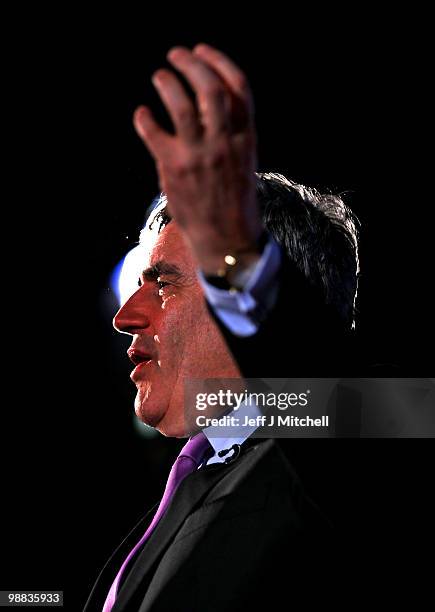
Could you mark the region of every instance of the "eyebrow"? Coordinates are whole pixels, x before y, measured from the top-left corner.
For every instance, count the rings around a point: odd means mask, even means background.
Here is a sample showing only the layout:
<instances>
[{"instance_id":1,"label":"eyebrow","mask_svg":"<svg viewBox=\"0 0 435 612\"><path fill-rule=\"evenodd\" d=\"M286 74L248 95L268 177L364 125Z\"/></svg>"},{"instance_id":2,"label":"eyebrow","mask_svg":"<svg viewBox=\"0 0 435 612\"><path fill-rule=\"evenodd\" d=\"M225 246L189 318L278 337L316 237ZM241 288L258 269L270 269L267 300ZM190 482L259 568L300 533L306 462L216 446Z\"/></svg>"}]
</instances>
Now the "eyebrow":
<instances>
[{"instance_id":1,"label":"eyebrow","mask_svg":"<svg viewBox=\"0 0 435 612\"><path fill-rule=\"evenodd\" d=\"M181 280L185 278L185 276L179 267L163 260L160 260L150 267L146 269L142 272L143 277L147 280L153 281L158 279L161 275L175 277L176 279Z\"/></svg>"}]
</instances>

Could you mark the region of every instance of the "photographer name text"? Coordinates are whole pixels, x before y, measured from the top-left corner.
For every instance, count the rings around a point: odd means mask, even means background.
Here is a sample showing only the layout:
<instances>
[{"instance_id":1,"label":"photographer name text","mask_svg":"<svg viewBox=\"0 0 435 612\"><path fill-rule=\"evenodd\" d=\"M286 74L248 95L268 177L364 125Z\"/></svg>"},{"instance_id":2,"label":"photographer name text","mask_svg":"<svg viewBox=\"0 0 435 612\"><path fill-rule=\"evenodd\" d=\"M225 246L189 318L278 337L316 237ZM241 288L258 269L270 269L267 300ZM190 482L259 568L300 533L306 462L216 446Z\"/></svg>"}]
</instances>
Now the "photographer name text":
<instances>
[{"instance_id":1,"label":"photographer name text","mask_svg":"<svg viewBox=\"0 0 435 612\"><path fill-rule=\"evenodd\" d=\"M197 426L202 428L211 426L218 427L273 427L279 426L286 427L329 427L329 415L324 415L319 418L315 418L308 416L299 416L289 415L285 416L277 415L259 415L255 417L246 416L242 418L232 415L226 415L219 418L212 418L201 415L196 418L196 422Z\"/></svg>"}]
</instances>

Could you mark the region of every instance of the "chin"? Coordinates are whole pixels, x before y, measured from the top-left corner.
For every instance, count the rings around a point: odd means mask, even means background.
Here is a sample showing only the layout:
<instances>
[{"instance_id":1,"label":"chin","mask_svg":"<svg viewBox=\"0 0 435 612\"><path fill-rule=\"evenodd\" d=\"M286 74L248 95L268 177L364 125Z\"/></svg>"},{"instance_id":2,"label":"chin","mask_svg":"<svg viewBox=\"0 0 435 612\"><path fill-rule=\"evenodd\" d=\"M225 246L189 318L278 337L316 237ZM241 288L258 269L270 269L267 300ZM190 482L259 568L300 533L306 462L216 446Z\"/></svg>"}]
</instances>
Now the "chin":
<instances>
[{"instance_id":1,"label":"chin","mask_svg":"<svg viewBox=\"0 0 435 612\"><path fill-rule=\"evenodd\" d=\"M170 397L159 394L156 388L151 396L151 385L148 384L144 387L140 386L137 391L135 402L135 412L138 418L145 424L154 428L166 437L184 438L190 435L190 431L186 431L186 424L184 410L184 398L182 394L173 393Z\"/></svg>"},{"instance_id":2,"label":"chin","mask_svg":"<svg viewBox=\"0 0 435 612\"><path fill-rule=\"evenodd\" d=\"M186 424L183 406L178 406L170 404L168 408L158 423L154 427L163 435L167 437L182 438L188 437L190 433L186 431Z\"/></svg>"},{"instance_id":3,"label":"chin","mask_svg":"<svg viewBox=\"0 0 435 612\"><path fill-rule=\"evenodd\" d=\"M135 412L137 417L146 425L156 428L159 423L164 417L166 410L162 401L156 403L155 398L149 398L151 390L149 386L145 391L139 388L135 400Z\"/></svg>"}]
</instances>

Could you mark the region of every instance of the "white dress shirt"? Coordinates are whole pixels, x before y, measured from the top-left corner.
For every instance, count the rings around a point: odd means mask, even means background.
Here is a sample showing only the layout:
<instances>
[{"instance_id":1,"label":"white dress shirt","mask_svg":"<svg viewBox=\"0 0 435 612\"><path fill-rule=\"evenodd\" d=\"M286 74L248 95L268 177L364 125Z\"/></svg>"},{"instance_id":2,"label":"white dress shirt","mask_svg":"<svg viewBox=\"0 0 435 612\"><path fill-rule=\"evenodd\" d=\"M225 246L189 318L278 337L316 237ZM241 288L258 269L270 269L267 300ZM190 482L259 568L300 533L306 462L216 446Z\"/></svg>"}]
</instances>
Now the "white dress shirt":
<instances>
[{"instance_id":1,"label":"white dress shirt","mask_svg":"<svg viewBox=\"0 0 435 612\"><path fill-rule=\"evenodd\" d=\"M262 256L251 268L244 272L244 281L241 291L233 292L216 288L207 282L202 272L198 270L198 276L204 291L206 298L214 310L217 316L232 333L238 336L245 337L255 334L258 330L260 318L267 310L273 307L277 296L278 288L277 276L281 262L281 250L274 240L270 239L264 249ZM212 426L202 429L214 450L214 454L202 465L209 465L215 463L222 462L231 457L233 451L220 457L218 453L229 449L235 444L240 445L248 439L258 426L246 426L240 425L236 427L226 428L228 435L224 435L222 427L218 426ZM255 417L261 414L256 405L244 405L236 411L241 423L246 416ZM237 415L234 410L228 416Z\"/></svg>"},{"instance_id":2,"label":"white dress shirt","mask_svg":"<svg viewBox=\"0 0 435 612\"><path fill-rule=\"evenodd\" d=\"M265 313L272 308L276 300L278 289L277 277L281 262L281 253L280 248L274 240L270 238L264 249L263 253L259 260L243 273L244 282L241 291L230 292L230 291L216 288L207 282L202 272L198 269L198 277L203 289L207 300L214 310L217 316L228 329L236 336L245 337L255 334L258 330L259 324Z\"/></svg>"}]
</instances>

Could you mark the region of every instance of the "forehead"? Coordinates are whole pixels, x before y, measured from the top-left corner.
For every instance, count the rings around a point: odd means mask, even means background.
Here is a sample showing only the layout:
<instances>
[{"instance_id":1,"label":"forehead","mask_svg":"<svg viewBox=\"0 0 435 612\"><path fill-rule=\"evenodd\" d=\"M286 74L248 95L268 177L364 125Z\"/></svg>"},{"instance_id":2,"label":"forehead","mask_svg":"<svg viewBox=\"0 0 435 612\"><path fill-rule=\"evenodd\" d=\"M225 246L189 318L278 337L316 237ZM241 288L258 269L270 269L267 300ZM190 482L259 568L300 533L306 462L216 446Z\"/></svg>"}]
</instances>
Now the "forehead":
<instances>
[{"instance_id":1,"label":"forehead","mask_svg":"<svg viewBox=\"0 0 435 612\"><path fill-rule=\"evenodd\" d=\"M141 233L139 244L127 254L122 265L118 285L121 305L125 303L138 288L138 280L144 271L161 261L177 266L187 278L196 276L194 259L175 221L172 221L159 231L159 220L153 223L155 215L153 213Z\"/></svg>"},{"instance_id":2,"label":"forehead","mask_svg":"<svg viewBox=\"0 0 435 612\"><path fill-rule=\"evenodd\" d=\"M141 232L139 246L142 250L144 267L142 269L153 266L162 260L166 263L176 265L187 277L195 273L195 263L191 252L176 222L172 220L165 226L160 229L160 219L155 219L155 215L151 216L144 229Z\"/></svg>"},{"instance_id":3,"label":"forehead","mask_svg":"<svg viewBox=\"0 0 435 612\"><path fill-rule=\"evenodd\" d=\"M140 244L143 250L147 266L151 266L161 260L170 261L188 267L191 262L191 258L180 231L173 220L159 231L159 224L158 220L153 224L152 229L145 228L141 233Z\"/></svg>"}]
</instances>

